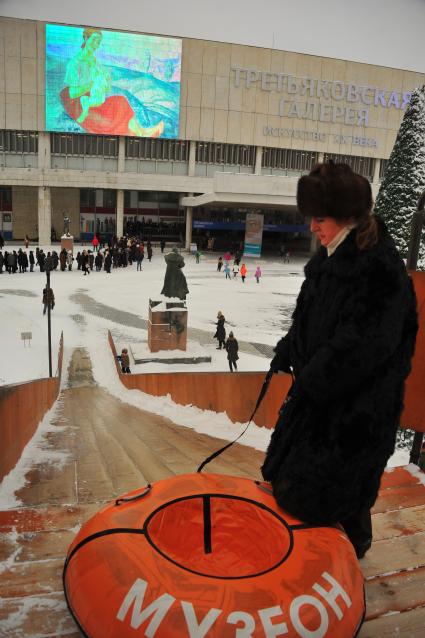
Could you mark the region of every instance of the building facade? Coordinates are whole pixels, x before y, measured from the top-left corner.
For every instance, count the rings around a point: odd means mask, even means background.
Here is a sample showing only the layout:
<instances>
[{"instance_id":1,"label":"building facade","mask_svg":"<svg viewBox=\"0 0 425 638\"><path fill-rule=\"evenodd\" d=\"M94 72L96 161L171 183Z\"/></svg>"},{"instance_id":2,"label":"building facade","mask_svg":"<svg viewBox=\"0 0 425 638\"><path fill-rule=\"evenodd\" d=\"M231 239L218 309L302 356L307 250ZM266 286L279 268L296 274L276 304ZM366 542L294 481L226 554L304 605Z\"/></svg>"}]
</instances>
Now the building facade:
<instances>
[{"instance_id":1,"label":"building facade","mask_svg":"<svg viewBox=\"0 0 425 638\"><path fill-rule=\"evenodd\" d=\"M264 213L264 234L271 241L307 232L303 221L297 214L295 195L298 176L308 171L314 163L329 158L348 162L355 170L370 179L375 195L412 90L425 82L424 74L346 61L228 43L182 38L178 130L175 137L146 137L52 130L46 119L46 22L0 17L0 232L7 238L20 239L27 235L45 244L62 233L64 216L71 218L70 231L77 238L90 239L94 232L121 235L127 230L148 229L152 236L179 237L188 247L193 238L222 237L243 233L247 211Z\"/></svg>"}]
</instances>

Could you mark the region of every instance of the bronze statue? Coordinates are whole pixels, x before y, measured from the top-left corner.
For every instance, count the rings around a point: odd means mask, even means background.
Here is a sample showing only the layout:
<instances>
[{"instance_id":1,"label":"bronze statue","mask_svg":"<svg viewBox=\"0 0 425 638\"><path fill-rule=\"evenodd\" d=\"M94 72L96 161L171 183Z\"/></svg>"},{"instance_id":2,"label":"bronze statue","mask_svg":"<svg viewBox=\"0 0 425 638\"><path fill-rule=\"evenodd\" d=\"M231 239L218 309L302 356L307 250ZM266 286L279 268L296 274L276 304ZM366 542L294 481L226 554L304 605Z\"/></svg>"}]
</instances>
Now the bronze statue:
<instances>
[{"instance_id":1,"label":"bronze statue","mask_svg":"<svg viewBox=\"0 0 425 638\"><path fill-rule=\"evenodd\" d=\"M66 215L63 219L64 226L63 235L69 236L70 234L70 218L67 216Z\"/></svg>"},{"instance_id":2,"label":"bronze statue","mask_svg":"<svg viewBox=\"0 0 425 638\"><path fill-rule=\"evenodd\" d=\"M182 300L186 300L186 296L189 292L187 285L186 279L182 271L185 264L184 260L181 254L179 254L177 248L173 248L172 251L164 256L167 266L163 288L161 292L164 296L172 298L172 297L176 297Z\"/></svg>"}]
</instances>

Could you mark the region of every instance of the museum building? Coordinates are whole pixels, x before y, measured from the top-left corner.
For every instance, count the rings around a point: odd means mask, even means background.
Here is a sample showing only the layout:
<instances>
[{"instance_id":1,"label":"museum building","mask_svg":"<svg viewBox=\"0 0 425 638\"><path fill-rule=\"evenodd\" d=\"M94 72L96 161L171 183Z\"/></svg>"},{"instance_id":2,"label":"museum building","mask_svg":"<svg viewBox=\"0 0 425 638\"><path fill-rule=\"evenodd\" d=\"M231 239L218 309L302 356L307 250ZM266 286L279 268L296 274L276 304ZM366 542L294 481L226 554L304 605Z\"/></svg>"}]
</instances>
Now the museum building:
<instances>
[{"instance_id":1,"label":"museum building","mask_svg":"<svg viewBox=\"0 0 425 638\"><path fill-rule=\"evenodd\" d=\"M0 18L0 233L7 239L33 238L45 245L62 233L64 217L69 217L71 234L83 240L90 240L94 233L122 236L127 231L189 244L214 238L218 245L244 237L246 214L253 212L263 215L263 244L272 247L283 241L309 240L308 227L297 211L295 198L297 179L317 162L331 159L347 162L356 171L368 178L376 195L412 90L425 83L424 74L348 61L237 44L63 25L53 25L40 21Z\"/></svg>"}]
</instances>

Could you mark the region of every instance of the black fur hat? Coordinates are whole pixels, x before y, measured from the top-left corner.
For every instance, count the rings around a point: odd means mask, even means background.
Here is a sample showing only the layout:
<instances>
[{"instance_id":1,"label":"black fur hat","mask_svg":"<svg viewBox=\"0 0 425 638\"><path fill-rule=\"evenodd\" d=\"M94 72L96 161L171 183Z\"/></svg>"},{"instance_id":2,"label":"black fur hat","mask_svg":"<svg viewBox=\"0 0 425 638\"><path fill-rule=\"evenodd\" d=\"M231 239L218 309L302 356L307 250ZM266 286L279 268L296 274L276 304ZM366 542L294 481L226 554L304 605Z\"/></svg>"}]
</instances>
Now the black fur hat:
<instances>
[{"instance_id":1,"label":"black fur hat","mask_svg":"<svg viewBox=\"0 0 425 638\"><path fill-rule=\"evenodd\" d=\"M298 182L297 193L297 203L299 211L305 216L323 217L327 216L340 220L352 219L357 220L370 214L373 202L370 183L366 178L356 173L346 164L330 162L328 163L316 164L308 175L301 177Z\"/></svg>"}]
</instances>

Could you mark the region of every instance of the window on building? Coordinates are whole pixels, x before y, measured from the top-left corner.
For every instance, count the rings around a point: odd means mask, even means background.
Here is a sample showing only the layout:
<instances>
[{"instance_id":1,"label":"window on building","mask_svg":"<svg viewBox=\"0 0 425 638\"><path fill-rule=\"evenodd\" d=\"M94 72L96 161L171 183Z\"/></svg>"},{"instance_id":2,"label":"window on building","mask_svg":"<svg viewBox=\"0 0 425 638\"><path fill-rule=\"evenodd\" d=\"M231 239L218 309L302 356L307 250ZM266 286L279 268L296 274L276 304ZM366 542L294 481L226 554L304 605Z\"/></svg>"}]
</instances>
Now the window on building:
<instances>
[{"instance_id":1,"label":"window on building","mask_svg":"<svg viewBox=\"0 0 425 638\"><path fill-rule=\"evenodd\" d=\"M0 211L3 210L11 210L12 202L12 188L10 187L0 187Z\"/></svg>"},{"instance_id":2,"label":"window on building","mask_svg":"<svg viewBox=\"0 0 425 638\"><path fill-rule=\"evenodd\" d=\"M80 203L81 207L88 207L100 209L105 208L112 209L116 209L116 202L117 200L116 191L111 189L86 189L82 188L80 191Z\"/></svg>"},{"instance_id":3,"label":"window on building","mask_svg":"<svg viewBox=\"0 0 425 638\"><path fill-rule=\"evenodd\" d=\"M384 177L384 175L386 170L388 166L389 160L387 159L381 159L380 161L379 178L381 181Z\"/></svg>"},{"instance_id":4,"label":"window on building","mask_svg":"<svg viewBox=\"0 0 425 638\"><path fill-rule=\"evenodd\" d=\"M344 155L331 153L324 153L324 161L332 160L337 163L345 163L349 165L352 169L352 170L361 175L372 181L374 172L375 160L374 158L362 157L348 155Z\"/></svg>"},{"instance_id":5,"label":"window on building","mask_svg":"<svg viewBox=\"0 0 425 638\"><path fill-rule=\"evenodd\" d=\"M150 138L142 138L126 137L126 157L131 158L135 158L147 160L158 160L182 162L187 162L189 155L189 142L182 140L156 139Z\"/></svg>"},{"instance_id":6,"label":"window on building","mask_svg":"<svg viewBox=\"0 0 425 638\"><path fill-rule=\"evenodd\" d=\"M0 152L13 153L31 153L35 154L38 153L38 133L33 131L0 130Z\"/></svg>"},{"instance_id":7,"label":"window on building","mask_svg":"<svg viewBox=\"0 0 425 638\"><path fill-rule=\"evenodd\" d=\"M104 189L103 192L103 205L105 208L109 208L116 209L116 203L117 199L115 190Z\"/></svg>"},{"instance_id":8,"label":"window on building","mask_svg":"<svg viewBox=\"0 0 425 638\"><path fill-rule=\"evenodd\" d=\"M59 155L97 156L110 157L118 157L118 138L114 136L88 135L57 133L51 133L51 153Z\"/></svg>"},{"instance_id":9,"label":"window on building","mask_svg":"<svg viewBox=\"0 0 425 638\"><path fill-rule=\"evenodd\" d=\"M294 150L274 148L263 148L262 163L262 167L283 170L306 171L310 171L312 167L318 160L318 153L316 152Z\"/></svg>"},{"instance_id":10,"label":"window on building","mask_svg":"<svg viewBox=\"0 0 425 638\"><path fill-rule=\"evenodd\" d=\"M255 146L231 144L207 142L196 142L196 162L212 164L222 164L248 166L253 167L255 162L255 154L256 150Z\"/></svg>"},{"instance_id":11,"label":"window on building","mask_svg":"<svg viewBox=\"0 0 425 638\"><path fill-rule=\"evenodd\" d=\"M84 188L80 189L80 205L83 207L93 207L95 206L96 196L96 191L93 189L87 189Z\"/></svg>"}]
</instances>

